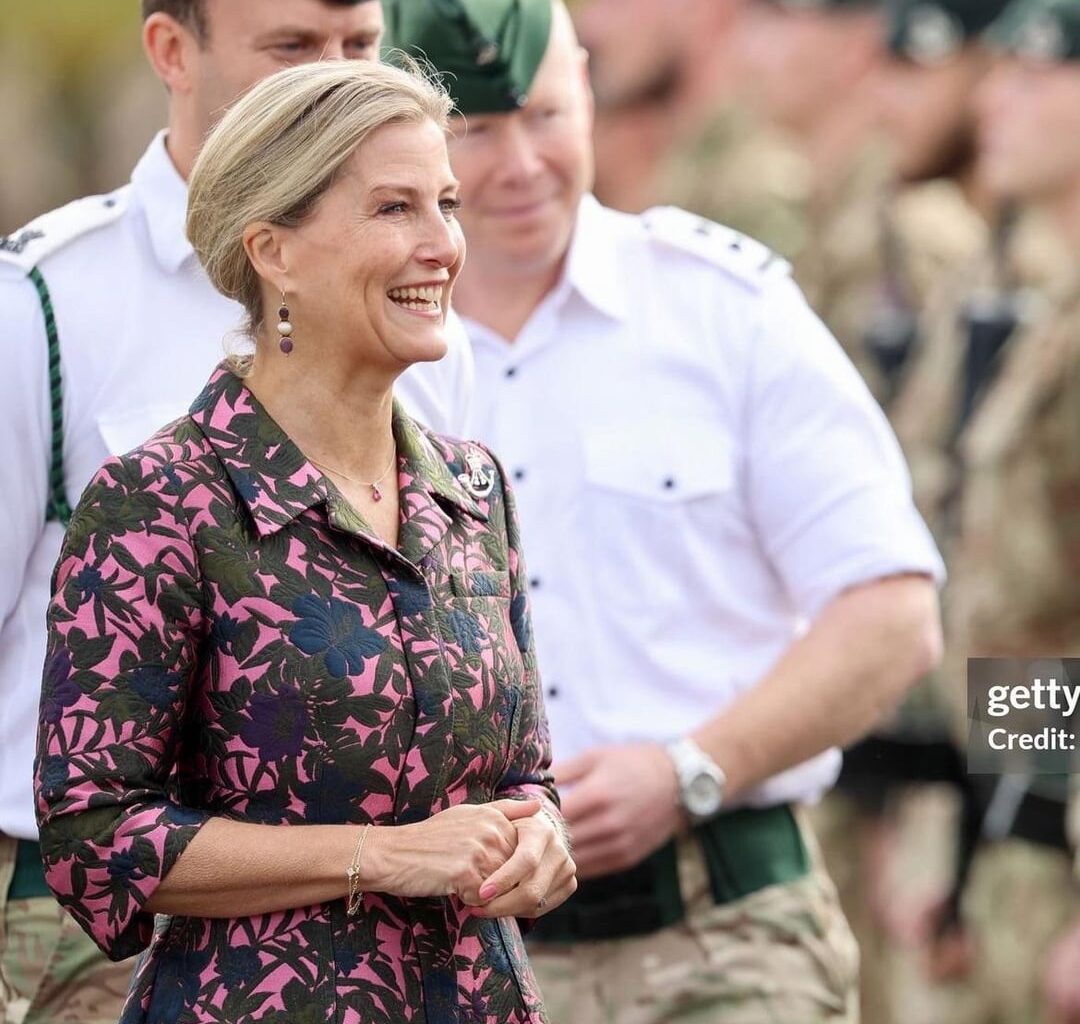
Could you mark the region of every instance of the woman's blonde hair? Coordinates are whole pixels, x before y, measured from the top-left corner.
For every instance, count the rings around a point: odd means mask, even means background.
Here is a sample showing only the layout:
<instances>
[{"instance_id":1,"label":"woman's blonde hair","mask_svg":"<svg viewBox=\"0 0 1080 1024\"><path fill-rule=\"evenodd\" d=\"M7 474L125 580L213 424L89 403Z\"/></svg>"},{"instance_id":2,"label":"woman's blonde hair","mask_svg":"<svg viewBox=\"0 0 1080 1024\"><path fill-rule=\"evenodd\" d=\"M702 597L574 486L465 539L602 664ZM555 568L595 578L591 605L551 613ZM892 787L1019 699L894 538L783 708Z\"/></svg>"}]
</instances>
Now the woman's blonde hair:
<instances>
[{"instance_id":1,"label":"woman's blonde hair","mask_svg":"<svg viewBox=\"0 0 1080 1024\"><path fill-rule=\"evenodd\" d=\"M334 60L291 67L264 80L237 102L209 135L190 177L186 228L188 236L212 283L222 294L241 303L247 314L246 330L253 340L262 325L264 313L260 278L248 258L242 241L245 227L260 220L289 227L300 225L335 181L336 173L368 135L386 124L432 121L444 129L453 103L445 90L414 61L399 57L400 67L360 60ZM251 356L233 357L234 369L241 373L250 368Z\"/></svg>"}]
</instances>

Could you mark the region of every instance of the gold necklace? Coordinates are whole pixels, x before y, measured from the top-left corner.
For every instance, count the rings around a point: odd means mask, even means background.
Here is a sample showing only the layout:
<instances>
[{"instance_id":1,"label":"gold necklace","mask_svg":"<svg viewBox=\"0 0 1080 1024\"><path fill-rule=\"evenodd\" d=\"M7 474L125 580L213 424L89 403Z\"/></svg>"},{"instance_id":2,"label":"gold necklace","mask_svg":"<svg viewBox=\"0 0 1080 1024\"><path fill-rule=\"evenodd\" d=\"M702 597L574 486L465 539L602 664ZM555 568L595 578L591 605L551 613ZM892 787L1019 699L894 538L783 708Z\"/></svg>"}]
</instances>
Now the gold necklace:
<instances>
[{"instance_id":1,"label":"gold necklace","mask_svg":"<svg viewBox=\"0 0 1080 1024\"><path fill-rule=\"evenodd\" d=\"M392 469L397 460L396 446L389 464L384 471L372 482L362 481L346 474L340 470L320 462L309 456L309 461L319 468L332 473L350 482L371 488L371 496L373 501L380 502L384 494L378 486Z\"/></svg>"}]
</instances>

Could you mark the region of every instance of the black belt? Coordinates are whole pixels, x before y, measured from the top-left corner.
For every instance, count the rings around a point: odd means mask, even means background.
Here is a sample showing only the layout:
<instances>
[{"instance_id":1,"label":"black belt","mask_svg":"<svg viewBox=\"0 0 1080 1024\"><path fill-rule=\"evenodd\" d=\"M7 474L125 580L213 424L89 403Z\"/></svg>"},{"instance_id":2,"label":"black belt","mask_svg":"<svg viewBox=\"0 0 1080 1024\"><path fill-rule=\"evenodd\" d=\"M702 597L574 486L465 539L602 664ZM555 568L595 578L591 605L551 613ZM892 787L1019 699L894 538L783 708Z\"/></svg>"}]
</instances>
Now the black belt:
<instances>
[{"instance_id":1,"label":"black belt","mask_svg":"<svg viewBox=\"0 0 1080 1024\"><path fill-rule=\"evenodd\" d=\"M846 749L837 789L853 799L869 813L881 813L891 790L912 784L925 783L945 783L961 790L966 783L966 769L962 752L950 739L924 739L874 734Z\"/></svg>"},{"instance_id":2,"label":"black belt","mask_svg":"<svg viewBox=\"0 0 1080 1024\"><path fill-rule=\"evenodd\" d=\"M640 864L626 871L581 882L575 895L560 907L538 920L530 933L530 941L561 943L621 938L649 934L681 921L686 915L678 880L676 840L671 840ZM701 844L714 901L719 904L729 903L771 885L793 881L809 873L809 856L790 805L762 809L741 809L726 813L694 829L691 837Z\"/></svg>"}]
</instances>

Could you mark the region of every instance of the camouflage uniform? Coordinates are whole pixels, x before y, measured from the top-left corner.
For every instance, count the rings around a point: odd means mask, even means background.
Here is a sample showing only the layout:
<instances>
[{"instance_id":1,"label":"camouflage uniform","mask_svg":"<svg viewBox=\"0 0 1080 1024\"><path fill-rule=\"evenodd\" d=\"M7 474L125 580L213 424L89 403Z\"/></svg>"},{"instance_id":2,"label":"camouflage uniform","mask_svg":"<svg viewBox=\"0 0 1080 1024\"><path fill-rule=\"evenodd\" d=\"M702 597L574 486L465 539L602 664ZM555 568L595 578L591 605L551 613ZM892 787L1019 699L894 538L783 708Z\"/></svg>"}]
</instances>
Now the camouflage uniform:
<instances>
[{"instance_id":1,"label":"camouflage uniform","mask_svg":"<svg viewBox=\"0 0 1080 1024\"><path fill-rule=\"evenodd\" d=\"M702 131L683 140L666 159L659 174L657 191L649 205L674 205L730 227L761 242L790 261L807 246L807 208L810 200L811 176L807 160L775 132L758 121L746 109L729 104L716 112Z\"/></svg>"},{"instance_id":2,"label":"camouflage uniform","mask_svg":"<svg viewBox=\"0 0 1080 1024\"><path fill-rule=\"evenodd\" d=\"M565 944L530 943L529 953L551 1020L588 1024L686 1024L715 1022L721 1011L724 1024L759 1024L764 1021L804 1024L857 1024L859 1019L853 983L858 969L858 950L841 911L833 885L824 870L809 827L800 824L813 861L813 871L799 882L769 887L734 902L717 906L712 897L699 843L679 843L679 880L688 913L684 921L659 933L633 938Z\"/></svg>"},{"instance_id":3,"label":"camouflage uniform","mask_svg":"<svg viewBox=\"0 0 1080 1024\"><path fill-rule=\"evenodd\" d=\"M834 329L844 332L870 387L891 415L895 399L902 399L924 340L924 314L941 282L950 279L985 246L986 226L952 182L940 181L909 187L891 195L879 185L875 192L873 173L862 171L868 184L860 202L835 215L832 228L821 245L828 260L830 248L840 249L843 223L863 221L845 271L818 271L825 317L832 317ZM877 1024L888 1024L894 950L875 913L874 899L910 900L913 895L945 885L951 866L948 844L927 842L936 836L951 834L948 825L955 813L955 800L947 786L922 786L899 795L891 789L882 796L889 820L895 820L887 839L901 856L913 842L919 851L917 871L901 870L887 894L873 891L881 882L872 865L880 860L881 818L867 813L865 802L843 789L832 792L813 812L812 820L823 847L827 869L836 882L843 907L861 948L862 1017ZM881 735L913 739L946 736L947 705L936 674L919 682L892 720L881 727ZM889 374L868 349L868 340L879 329L911 334L901 343L912 348ZM913 493L925 518L928 504L916 480ZM815 256L808 253L803 262L810 264ZM932 517L926 520L937 533ZM876 237L865 235L873 227Z\"/></svg>"},{"instance_id":4,"label":"camouflage uniform","mask_svg":"<svg viewBox=\"0 0 1080 1024\"><path fill-rule=\"evenodd\" d=\"M981 259L968 271L967 282L945 281L925 341L893 419L910 459L918 494L942 542L951 571L945 595L946 659L942 675L948 680L958 735L966 735L966 660L968 656L1080 655L1080 590L1075 581L1080 558L1080 530L1073 512L1080 485L1080 317L1080 278L1056 234L1029 217L1018 229L1005 255ZM898 998L897 1019L925 1022L1026 1024L1043 1020L1039 1008L1042 970L1049 947L1080 911L1069 858L1064 850L1014 837L979 846L964 900L964 919L977 945L973 976L960 983L934 986L921 978L921 969L911 956L896 960L892 987ZM960 430L965 382L965 339L959 327L973 308L990 310L1006 290L1020 323L1001 352L998 369Z\"/></svg>"},{"instance_id":5,"label":"camouflage uniform","mask_svg":"<svg viewBox=\"0 0 1080 1024\"><path fill-rule=\"evenodd\" d=\"M51 897L9 900L7 896L14 870L16 841L0 834L0 1024L115 1024L126 996L132 970L132 963L105 963L98 949L75 922Z\"/></svg>"}]
</instances>

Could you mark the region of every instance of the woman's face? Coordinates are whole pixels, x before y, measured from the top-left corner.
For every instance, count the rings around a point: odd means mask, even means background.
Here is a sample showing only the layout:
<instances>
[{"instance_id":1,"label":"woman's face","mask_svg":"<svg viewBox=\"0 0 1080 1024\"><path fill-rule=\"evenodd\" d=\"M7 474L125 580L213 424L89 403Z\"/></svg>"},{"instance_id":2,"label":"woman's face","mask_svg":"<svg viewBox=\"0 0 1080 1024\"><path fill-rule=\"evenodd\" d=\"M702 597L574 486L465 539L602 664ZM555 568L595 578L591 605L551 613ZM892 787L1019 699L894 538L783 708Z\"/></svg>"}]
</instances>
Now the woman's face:
<instances>
[{"instance_id":1,"label":"woman's face","mask_svg":"<svg viewBox=\"0 0 1080 1024\"><path fill-rule=\"evenodd\" d=\"M283 237L281 256L288 273L288 298L296 346L331 355L330 347L395 374L412 363L437 360L447 352L444 332L451 292L465 256L465 242L457 220L458 184L450 170L443 131L432 121L415 124L390 124L377 129L358 147L310 217Z\"/></svg>"}]
</instances>

